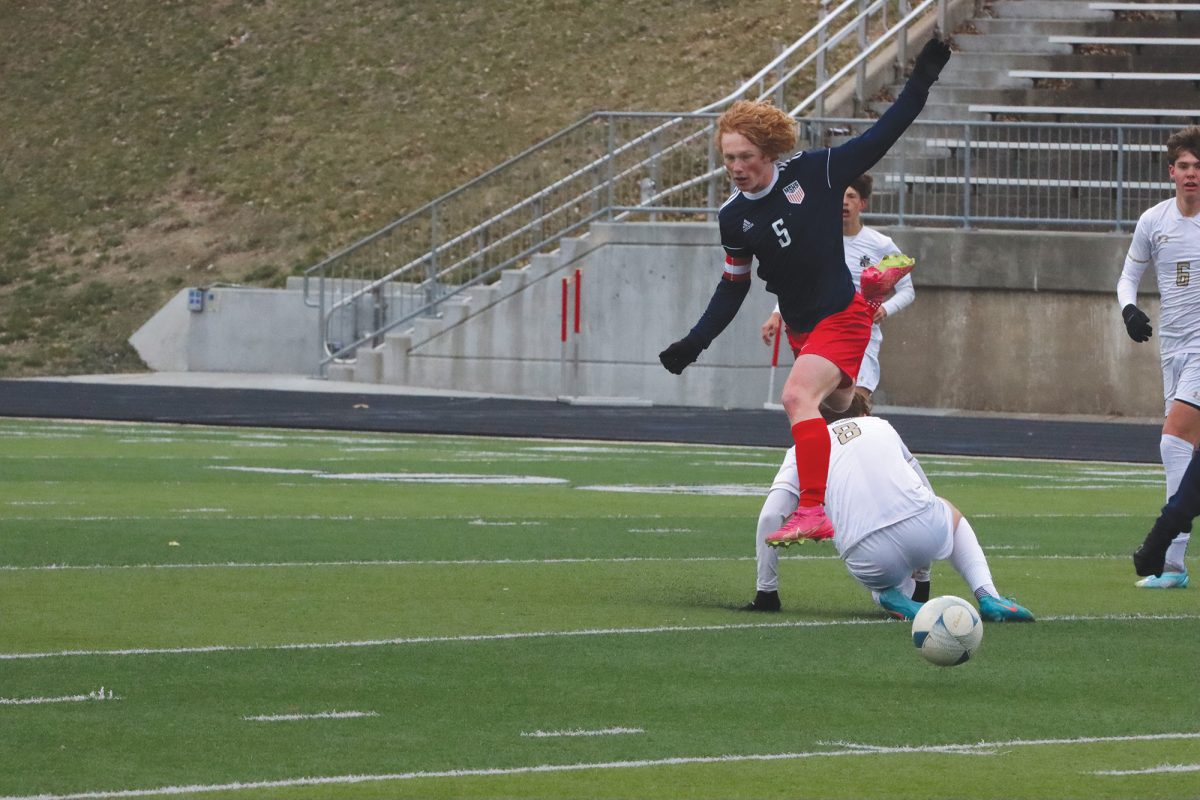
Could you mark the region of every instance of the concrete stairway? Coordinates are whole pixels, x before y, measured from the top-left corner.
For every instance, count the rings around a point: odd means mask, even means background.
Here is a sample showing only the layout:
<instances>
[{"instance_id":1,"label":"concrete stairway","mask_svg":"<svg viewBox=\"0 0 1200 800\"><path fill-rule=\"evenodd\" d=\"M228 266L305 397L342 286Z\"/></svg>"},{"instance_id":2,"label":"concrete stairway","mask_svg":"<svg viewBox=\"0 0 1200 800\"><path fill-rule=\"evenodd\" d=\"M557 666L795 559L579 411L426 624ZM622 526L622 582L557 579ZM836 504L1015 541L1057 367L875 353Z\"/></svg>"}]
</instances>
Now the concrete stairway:
<instances>
[{"instance_id":1,"label":"concrete stairway","mask_svg":"<svg viewBox=\"0 0 1200 800\"><path fill-rule=\"evenodd\" d=\"M1052 42L1051 37L1200 38L1200 13L1152 13L1122 14L1090 8L1088 0L995 0L983 14L953 31L955 55L933 90L916 127L871 171L876 174L918 176L903 187L878 181L872 210L886 214L901 206L896 193L903 191L905 214L956 217L968 209L977 217L985 206L1036 209L1031 215L1061 214L1063 219L1112 219L1145 207L1148 198L1160 194L1157 183L1167 180L1160 157L1145 150L1160 147L1165 133L1145 131L1140 158L1127 157L1117 166L1116 133L1102 129L1115 124L1190 124L1189 118L1083 114L1082 108L1200 110L1200 82L1175 80L1087 79L1039 79L1009 76L1010 70L1105 73L1193 73L1200 45L1094 46ZM1054 131L1055 149L1040 150L1023 141L1006 150L1005 136L1021 132L974 128L972 136L990 138L985 149L973 150L966 159L962 149L931 146L929 142L961 139L965 125L949 123L990 122L994 119L1015 122L1080 122L1078 129ZM1071 186L1050 184L1077 181L1110 181L1118 175L1139 191L1125 191L1120 197L1081 199ZM971 110L972 104L1012 107L1000 116ZM1038 112L1037 108L1082 109L1079 114ZM887 102L873 104L872 111L882 113ZM973 185L967 189L963 175L969 175ZM901 85L889 87L894 97ZM1025 130L1025 138L1038 138Z\"/></svg>"},{"instance_id":2,"label":"concrete stairway","mask_svg":"<svg viewBox=\"0 0 1200 800\"><path fill-rule=\"evenodd\" d=\"M563 239L558 249L551 253L534 255L525 266L502 271L499 281L474 287L462 293L459 299L441 303L439 316L418 318L412 327L385 335L381 344L374 347L359 347L355 361L329 364L326 375L329 379L374 383L431 385L440 381L438 376L418 375L422 368L419 356L422 349L435 350L445 343L452 331L475 325L466 347L497 348L503 351L505 331L488 324L480 325L499 304L518 296L534 286L572 276L572 270L596 245L593 237L586 235ZM541 294L552 293L557 287L541 286ZM558 357L556 348L547 358ZM517 352L518 343L512 342L512 351ZM487 341L473 341L481 334ZM456 342L451 349L460 349Z\"/></svg>"},{"instance_id":3,"label":"concrete stairway","mask_svg":"<svg viewBox=\"0 0 1200 800\"><path fill-rule=\"evenodd\" d=\"M1018 68L1060 71L1151 72L1194 72L1200 46L1092 47L1050 42L1052 36L1200 38L1200 14L1186 14L1179 20L1174 13L1139 14L1137 20L1090 8L1087 0L995 0L985 13L952 33L956 54L942 79L935 85L922 118L951 120L988 119L989 115L969 112L969 104L995 104L1037 106L1064 106L1200 108L1200 86L1186 81L1107 81L1101 89L1086 81L1036 82L1029 78L1012 78L1007 73ZM882 112L887 103L874 104L873 111ZM1045 119L1031 114L1030 119Z\"/></svg>"}]
</instances>

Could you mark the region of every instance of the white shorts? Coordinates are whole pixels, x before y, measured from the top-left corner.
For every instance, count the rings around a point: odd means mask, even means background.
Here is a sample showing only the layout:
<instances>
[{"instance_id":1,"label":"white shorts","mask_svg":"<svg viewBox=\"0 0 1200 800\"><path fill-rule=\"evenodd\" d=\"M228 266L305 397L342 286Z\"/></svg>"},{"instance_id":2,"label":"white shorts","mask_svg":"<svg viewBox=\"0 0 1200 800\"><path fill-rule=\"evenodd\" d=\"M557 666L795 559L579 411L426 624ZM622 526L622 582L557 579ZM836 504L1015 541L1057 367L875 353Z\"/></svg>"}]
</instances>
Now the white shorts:
<instances>
[{"instance_id":1,"label":"white shorts","mask_svg":"<svg viewBox=\"0 0 1200 800\"><path fill-rule=\"evenodd\" d=\"M1192 353L1183 353L1163 359L1163 376L1165 403L1165 414L1169 413L1172 404L1176 399L1200 409L1200 354Z\"/></svg>"},{"instance_id":2,"label":"white shorts","mask_svg":"<svg viewBox=\"0 0 1200 800\"><path fill-rule=\"evenodd\" d=\"M856 385L864 388L873 393L879 384L880 377L879 346L873 341L864 354L856 381Z\"/></svg>"},{"instance_id":3,"label":"white shorts","mask_svg":"<svg viewBox=\"0 0 1200 800\"><path fill-rule=\"evenodd\" d=\"M784 489L799 498L799 485L797 465L795 455L795 447L791 446L786 452L782 463L771 485L770 490Z\"/></svg>"},{"instance_id":4,"label":"white shorts","mask_svg":"<svg viewBox=\"0 0 1200 800\"><path fill-rule=\"evenodd\" d=\"M879 592L901 585L916 569L927 567L934 561L948 558L953 548L953 513L948 503L940 498L936 498L921 513L869 534L848 550L842 557L850 574L867 588Z\"/></svg>"}]
</instances>

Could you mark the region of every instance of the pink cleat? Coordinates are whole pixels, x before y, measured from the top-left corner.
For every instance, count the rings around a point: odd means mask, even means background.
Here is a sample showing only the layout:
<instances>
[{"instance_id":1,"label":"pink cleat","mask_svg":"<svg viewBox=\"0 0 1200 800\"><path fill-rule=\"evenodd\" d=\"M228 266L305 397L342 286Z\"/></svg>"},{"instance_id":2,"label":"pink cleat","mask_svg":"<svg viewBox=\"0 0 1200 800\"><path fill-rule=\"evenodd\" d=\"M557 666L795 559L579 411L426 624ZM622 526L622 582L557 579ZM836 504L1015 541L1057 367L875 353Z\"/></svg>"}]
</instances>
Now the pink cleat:
<instances>
[{"instance_id":1,"label":"pink cleat","mask_svg":"<svg viewBox=\"0 0 1200 800\"><path fill-rule=\"evenodd\" d=\"M860 280L861 290L865 299L874 306L880 305L888 293L893 290L897 282L912 271L916 261L910 257L900 254L894 254L885 257L877 265L868 267L863 270Z\"/></svg>"},{"instance_id":2,"label":"pink cleat","mask_svg":"<svg viewBox=\"0 0 1200 800\"><path fill-rule=\"evenodd\" d=\"M767 545L773 547L786 547L803 539L820 540L831 539L834 535L834 528L825 513L823 505L811 507L800 507L788 518L780 528L765 539Z\"/></svg>"}]
</instances>

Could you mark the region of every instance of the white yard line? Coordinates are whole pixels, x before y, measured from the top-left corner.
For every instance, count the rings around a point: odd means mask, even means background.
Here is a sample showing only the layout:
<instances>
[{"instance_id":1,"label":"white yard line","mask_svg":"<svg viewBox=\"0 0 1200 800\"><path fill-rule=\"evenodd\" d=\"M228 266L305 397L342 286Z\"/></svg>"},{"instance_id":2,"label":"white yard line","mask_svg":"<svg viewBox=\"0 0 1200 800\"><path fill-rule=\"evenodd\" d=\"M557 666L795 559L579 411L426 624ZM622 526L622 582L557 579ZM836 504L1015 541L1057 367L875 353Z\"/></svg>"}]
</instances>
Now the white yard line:
<instances>
[{"instance_id":1,"label":"white yard line","mask_svg":"<svg viewBox=\"0 0 1200 800\"><path fill-rule=\"evenodd\" d=\"M34 705L64 703L79 702L120 700L121 698L114 695L111 689L102 687L98 690L86 694L50 697L6 698L0 698L0 706Z\"/></svg>"},{"instance_id":2,"label":"white yard line","mask_svg":"<svg viewBox=\"0 0 1200 800\"><path fill-rule=\"evenodd\" d=\"M0 572L32 572L129 570L222 569L268 569L291 568L431 566L481 566L652 563L728 563L754 561L752 556L670 557L631 557L586 557L547 559L399 559L273 562L190 562L182 563L90 564L0 565ZM985 547L991 559L1025 559L1079 561L1092 560L1101 561L1126 560L1128 554L1106 555L1051 555L1040 553L1032 546L1021 546L1028 554L1008 555L997 551L1019 549L1012 546ZM781 559L799 561L820 561L839 560L834 553L813 548L806 553L781 554ZM635 533L666 533L687 532L688 529L661 528L657 529L630 529Z\"/></svg>"},{"instance_id":3,"label":"white yard line","mask_svg":"<svg viewBox=\"0 0 1200 800\"><path fill-rule=\"evenodd\" d=\"M645 733L644 729L638 728L613 727L604 729L588 730L578 729L554 731L546 731L538 730L530 732L521 732L519 736L529 738L583 737L631 734L638 734Z\"/></svg>"},{"instance_id":4,"label":"white yard line","mask_svg":"<svg viewBox=\"0 0 1200 800\"><path fill-rule=\"evenodd\" d=\"M1095 771L1089 774L1100 776L1127 776L1195 772L1200 772L1200 764L1181 764L1177 765L1161 765L1156 767L1133 770L1109 770Z\"/></svg>"},{"instance_id":5,"label":"white yard line","mask_svg":"<svg viewBox=\"0 0 1200 800\"><path fill-rule=\"evenodd\" d=\"M27 566L15 565L0 565L0 571L88 571L111 570L202 569L309 568L322 567L390 566L427 566L540 565L661 562L668 563L697 562L742 562L755 560L750 556L733 557L619 557L597 558L520 559L360 560L300 562L238 562L114 565L76 565L60 564ZM783 556L795 560L835 560L837 556L830 554L818 556Z\"/></svg>"},{"instance_id":6,"label":"white yard line","mask_svg":"<svg viewBox=\"0 0 1200 800\"><path fill-rule=\"evenodd\" d=\"M858 757L915 753L974 754L978 751L992 751L1004 747L1070 745L1139 741L1190 740L1200 739L1200 732L1064 739L1015 740L941 745L921 745L886 747L855 744L836 750L735 755L682 757L570 764L549 764L504 768L480 768L423 772L419 771L365 775L361 774L320 777L309 777L263 781L167 786L144 789L103 790L64 794L47 794L0 797L0 800L96 800L271 789L308 786L348 785L422 779L503 776L575 772L589 770L631 769L681 765L784 761L831 757Z\"/></svg>"},{"instance_id":7,"label":"white yard line","mask_svg":"<svg viewBox=\"0 0 1200 800\"><path fill-rule=\"evenodd\" d=\"M243 716L242 719L248 721L266 722L295 721L322 719L345 719L379 717L379 713L372 711L329 711L305 714L287 714L265 715Z\"/></svg>"},{"instance_id":8,"label":"white yard line","mask_svg":"<svg viewBox=\"0 0 1200 800\"><path fill-rule=\"evenodd\" d=\"M605 636L640 635L667 633L711 632L758 629L828 627L834 626L891 624L893 620L884 619L873 620L806 621L771 623L751 623L697 626L667 626L608 629L590 629L559 631L540 631L442 636L401 637L386 639L265 645L217 645L171 648L134 648L107 650L73 650L26 653L0 653L0 661L23 660L62 657L163 655L174 654L184 655L216 653L345 649L371 647L470 642L477 642Z\"/></svg>"},{"instance_id":9,"label":"white yard line","mask_svg":"<svg viewBox=\"0 0 1200 800\"><path fill-rule=\"evenodd\" d=\"M536 631L448 636L426 636L328 642L288 643L269 645L216 645L170 648L139 648L0 653L0 661L28 660L63 657L167 655L186 655L215 653L346 649L372 647L586 637L718 632L771 629L791 629L902 624L890 619L862 619L858 620L807 620L783 622L702 625L690 626L664 626L554 631ZM1108 615L1072 615L1039 617L1039 623L1093 621L1171 621L1200 619L1200 614L1155 615L1143 614L1112 614Z\"/></svg>"}]
</instances>

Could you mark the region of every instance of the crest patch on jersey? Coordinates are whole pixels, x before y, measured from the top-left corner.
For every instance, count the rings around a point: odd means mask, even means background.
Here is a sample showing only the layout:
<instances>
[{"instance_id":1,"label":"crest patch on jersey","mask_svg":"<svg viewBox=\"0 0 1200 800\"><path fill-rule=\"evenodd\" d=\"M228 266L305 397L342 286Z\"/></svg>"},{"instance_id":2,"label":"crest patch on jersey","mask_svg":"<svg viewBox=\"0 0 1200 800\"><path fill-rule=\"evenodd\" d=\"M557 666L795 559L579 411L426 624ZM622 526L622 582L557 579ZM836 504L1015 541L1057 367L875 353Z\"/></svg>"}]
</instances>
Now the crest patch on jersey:
<instances>
[{"instance_id":1,"label":"crest patch on jersey","mask_svg":"<svg viewBox=\"0 0 1200 800\"><path fill-rule=\"evenodd\" d=\"M783 192L786 198L790 203L798 205L802 203L805 194L798 181L794 181L783 188Z\"/></svg>"},{"instance_id":2,"label":"crest patch on jersey","mask_svg":"<svg viewBox=\"0 0 1200 800\"><path fill-rule=\"evenodd\" d=\"M744 233L749 231L754 225L748 220L744 219L742 228Z\"/></svg>"}]
</instances>

